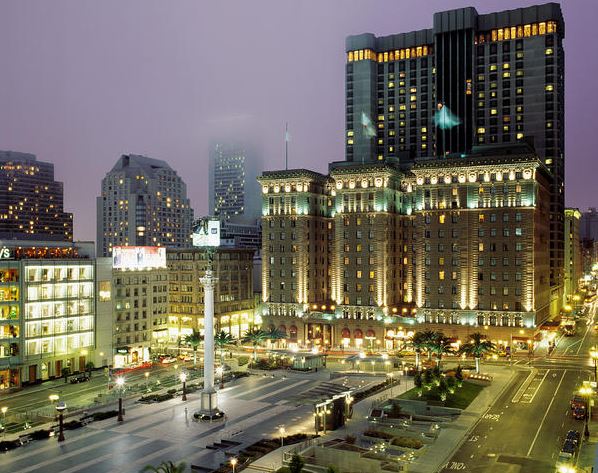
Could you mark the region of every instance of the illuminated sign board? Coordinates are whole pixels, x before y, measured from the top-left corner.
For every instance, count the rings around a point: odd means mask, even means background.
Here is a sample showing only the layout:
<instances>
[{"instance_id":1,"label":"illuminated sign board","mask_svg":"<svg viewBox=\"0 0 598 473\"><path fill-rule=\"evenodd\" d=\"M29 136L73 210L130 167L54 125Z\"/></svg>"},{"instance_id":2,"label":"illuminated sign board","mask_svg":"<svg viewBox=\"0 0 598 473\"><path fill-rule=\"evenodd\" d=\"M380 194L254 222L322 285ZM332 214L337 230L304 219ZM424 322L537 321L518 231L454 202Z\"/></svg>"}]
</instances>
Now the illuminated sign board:
<instances>
[{"instance_id":1,"label":"illuminated sign board","mask_svg":"<svg viewBox=\"0 0 598 473\"><path fill-rule=\"evenodd\" d=\"M0 247L0 260L14 259L14 251L12 248L4 247Z\"/></svg>"},{"instance_id":2,"label":"illuminated sign board","mask_svg":"<svg viewBox=\"0 0 598 473\"><path fill-rule=\"evenodd\" d=\"M114 246L112 253L112 265L113 269L135 270L139 270L157 268L166 268L166 249L162 247L136 246Z\"/></svg>"},{"instance_id":3,"label":"illuminated sign board","mask_svg":"<svg viewBox=\"0 0 598 473\"><path fill-rule=\"evenodd\" d=\"M192 240L193 246L200 247L216 247L220 246L220 222L218 219L204 218L196 221L193 225L193 229Z\"/></svg>"}]
</instances>

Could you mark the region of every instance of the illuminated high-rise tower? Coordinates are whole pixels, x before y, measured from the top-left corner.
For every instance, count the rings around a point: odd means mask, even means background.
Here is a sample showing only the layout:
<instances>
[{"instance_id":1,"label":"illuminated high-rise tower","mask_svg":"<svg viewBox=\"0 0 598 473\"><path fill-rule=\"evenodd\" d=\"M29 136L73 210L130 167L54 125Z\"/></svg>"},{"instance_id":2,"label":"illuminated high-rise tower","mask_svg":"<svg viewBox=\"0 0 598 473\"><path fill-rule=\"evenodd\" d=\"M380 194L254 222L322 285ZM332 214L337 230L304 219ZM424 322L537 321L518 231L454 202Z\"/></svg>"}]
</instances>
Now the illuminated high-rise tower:
<instances>
[{"instance_id":1,"label":"illuminated high-rise tower","mask_svg":"<svg viewBox=\"0 0 598 473\"><path fill-rule=\"evenodd\" d=\"M532 143L537 154L552 173L550 214L550 279L554 312L562 293L564 258L564 22L560 7L556 2L481 15L472 7L434 13L432 28L380 37L369 33L348 37L346 41L346 160L358 163L399 159L402 164L409 164L420 158L443 158L450 154L468 155L476 145L503 145L523 141Z\"/></svg>"},{"instance_id":2,"label":"illuminated high-rise tower","mask_svg":"<svg viewBox=\"0 0 598 473\"><path fill-rule=\"evenodd\" d=\"M191 226L193 214L186 191L186 185L173 169L164 161L137 155L123 155L102 181L102 194L97 199L97 235L98 255L109 256L113 246L159 246L183 248L191 245Z\"/></svg>"},{"instance_id":3,"label":"illuminated high-rise tower","mask_svg":"<svg viewBox=\"0 0 598 473\"><path fill-rule=\"evenodd\" d=\"M63 205L63 183L54 180L54 164L38 161L33 154L8 151L0 151L0 239L22 240L73 241L73 218L71 213L64 212Z\"/></svg>"}]
</instances>

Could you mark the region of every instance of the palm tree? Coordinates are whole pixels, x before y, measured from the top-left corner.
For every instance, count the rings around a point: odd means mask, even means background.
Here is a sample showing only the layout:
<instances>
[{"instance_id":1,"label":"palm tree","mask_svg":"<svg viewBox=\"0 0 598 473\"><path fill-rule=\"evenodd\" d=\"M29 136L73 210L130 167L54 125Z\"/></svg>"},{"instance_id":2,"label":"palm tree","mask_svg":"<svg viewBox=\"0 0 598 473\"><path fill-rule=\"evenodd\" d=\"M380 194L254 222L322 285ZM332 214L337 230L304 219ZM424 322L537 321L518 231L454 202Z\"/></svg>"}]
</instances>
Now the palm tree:
<instances>
[{"instance_id":1,"label":"palm tree","mask_svg":"<svg viewBox=\"0 0 598 473\"><path fill-rule=\"evenodd\" d=\"M198 330L194 329L191 334L185 335L184 342L188 345L192 347L194 356L193 359L194 366L196 366L197 356L197 351L200 344L203 339L203 337Z\"/></svg>"},{"instance_id":2,"label":"palm tree","mask_svg":"<svg viewBox=\"0 0 598 473\"><path fill-rule=\"evenodd\" d=\"M487 353L494 351L496 347L491 341L487 340L483 334L477 332L469 335L469 342L461 346L460 351L467 355L475 358L476 366L476 373L480 374L480 359Z\"/></svg>"},{"instance_id":3,"label":"palm tree","mask_svg":"<svg viewBox=\"0 0 598 473\"><path fill-rule=\"evenodd\" d=\"M149 465L145 466L140 472L163 473L184 473L186 469L186 463L182 462L175 464L171 461L166 462L162 462L158 467L156 467Z\"/></svg>"},{"instance_id":4,"label":"palm tree","mask_svg":"<svg viewBox=\"0 0 598 473\"><path fill-rule=\"evenodd\" d=\"M90 361L86 363L85 368L89 373L89 377L91 380L92 372L92 371L95 367L94 363L91 361Z\"/></svg>"},{"instance_id":5,"label":"palm tree","mask_svg":"<svg viewBox=\"0 0 598 473\"><path fill-rule=\"evenodd\" d=\"M214 338L215 345L220 351L220 362L221 366L224 366L224 348L226 345L230 345L234 344L235 340L233 336L229 333L222 330L216 334Z\"/></svg>"},{"instance_id":6,"label":"palm tree","mask_svg":"<svg viewBox=\"0 0 598 473\"><path fill-rule=\"evenodd\" d=\"M437 365L440 369L441 359L444 354L449 354L453 352L451 345L452 341L449 337L444 336L443 332L436 332L435 336L429 345L430 351L436 355Z\"/></svg>"},{"instance_id":7,"label":"palm tree","mask_svg":"<svg viewBox=\"0 0 598 473\"><path fill-rule=\"evenodd\" d=\"M253 347L253 356L254 362L257 361L257 347L266 340L268 339L267 332L264 331L254 326L251 330L247 330L244 335L242 341L246 343L251 343Z\"/></svg>"},{"instance_id":8,"label":"palm tree","mask_svg":"<svg viewBox=\"0 0 598 473\"><path fill-rule=\"evenodd\" d=\"M415 360L416 370L420 370L420 358L421 352L427 349L429 338L426 332L430 332L428 331L424 332L420 331L415 333L411 339L411 343L415 351L416 358Z\"/></svg>"},{"instance_id":9,"label":"palm tree","mask_svg":"<svg viewBox=\"0 0 598 473\"><path fill-rule=\"evenodd\" d=\"M281 331L280 330L273 327L272 327L267 331L265 332L266 336L267 339L271 342L277 341L286 338L286 334Z\"/></svg>"}]
</instances>

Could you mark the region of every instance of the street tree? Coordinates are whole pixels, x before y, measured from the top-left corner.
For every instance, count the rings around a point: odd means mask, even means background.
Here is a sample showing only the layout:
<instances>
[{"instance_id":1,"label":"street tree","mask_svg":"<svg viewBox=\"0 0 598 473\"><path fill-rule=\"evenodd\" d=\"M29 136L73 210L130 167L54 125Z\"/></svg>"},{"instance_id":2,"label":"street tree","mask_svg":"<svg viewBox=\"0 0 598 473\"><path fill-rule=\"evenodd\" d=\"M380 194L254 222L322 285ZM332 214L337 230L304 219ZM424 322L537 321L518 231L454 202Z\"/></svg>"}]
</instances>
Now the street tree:
<instances>
[{"instance_id":1,"label":"street tree","mask_svg":"<svg viewBox=\"0 0 598 473\"><path fill-rule=\"evenodd\" d=\"M430 343L429 348L431 352L435 354L438 368L440 368L442 356L444 355L453 353L453 350L451 346L452 340L441 332L436 332L434 337Z\"/></svg>"},{"instance_id":2,"label":"street tree","mask_svg":"<svg viewBox=\"0 0 598 473\"><path fill-rule=\"evenodd\" d=\"M304 462L303 458L296 453L294 453L289 464L289 469L290 473L301 473L303 469L304 463Z\"/></svg>"},{"instance_id":3,"label":"street tree","mask_svg":"<svg viewBox=\"0 0 598 473\"><path fill-rule=\"evenodd\" d=\"M267 333L261 329L254 327L251 329L246 331L243 337L242 341L245 343L250 343L253 347L253 359L255 363L257 360L257 347L263 343L268 339Z\"/></svg>"},{"instance_id":4,"label":"street tree","mask_svg":"<svg viewBox=\"0 0 598 473\"><path fill-rule=\"evenodd\" d=\"M95 367L94 363L91 361L90 361L86 363L85 368L88 373L89 373L89 377L91 380L92 372L92 371Z\"/></svg>"},{"instance_id":5,"label":"street tree","mask_svg":"<svg viewBox=\"0 0 598 473\"><path fill-rule=\"evenodd\" d=\"M171 461L163 462L157 467L150 465L145 466L140 472L159 473L185 473L186 469L186 463L182 462L176 464Z\"/></svg>"},{"instance_id":6,"label":"street tree","mask_svg":"<svg viewBox=\"0 0 598 473\"><path fill-rule=\"evenodd\" d=\"M485 354L493 352L497 347L490 341L486 339L485 335L478 332L469 335L469 342L462 345L460 349L461 353L463 353L474 358L476 365L476 373L480 374L480 360Z\"/></svg>"},{"instance_id":7,"label":"street tree","mask_svg":"<svg viewBox=\"0 0 598 473\"><path fill-rule=\"evenodd\" d=\"M215 345L220 352L220 364L223 368L224 364L224 348L235 343L236 339L229 333L222 330L215 335L214 340Z\"/></svg>"},{"instance_id":8,"label":"street tree","mask_svg":"<svg viewBox=\"0 0 598 473\"><path fill-rule=\"evenodd\" d=\"M203 339L203 337L200 333L199 330L193 329L192 333L185 336L184 341L187 345L192 347L193 351L193 360L194 366L196 366L197 360L197 350Z\"/></svg>"},{"instance_id":9,"label":"street tree","mask_svg":"<svg viewBox=\"0 0 598 473\"><path fill-rule=\"evenodd\" d=\"M71 371L69 367L63 367L61 371L61 376L64 377L65 383L69 382L68 381L68 377L71 375Z\"/></svg>"}]
</instances>

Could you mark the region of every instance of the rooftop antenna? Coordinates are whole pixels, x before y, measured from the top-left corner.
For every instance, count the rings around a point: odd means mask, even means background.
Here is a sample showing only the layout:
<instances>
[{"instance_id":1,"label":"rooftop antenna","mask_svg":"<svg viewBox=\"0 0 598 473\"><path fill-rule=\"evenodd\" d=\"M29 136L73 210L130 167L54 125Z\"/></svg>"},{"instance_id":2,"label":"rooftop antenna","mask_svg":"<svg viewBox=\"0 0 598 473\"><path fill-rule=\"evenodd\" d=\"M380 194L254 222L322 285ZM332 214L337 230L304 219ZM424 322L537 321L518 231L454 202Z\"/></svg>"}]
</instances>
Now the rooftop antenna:
<instances>
[{"instance_id":1,"label":"rooftop antenna","mask_svg":"<svg viewBox=\"0 0 598 473\"><path fill-rule=\"evenodd\" d=\"M288 129L288 122L286 122L285 125L285 133L284 137L285 141L285 170L288 170L288 144L290 140L290 135Z\"/></svg>"}]
</instances>

